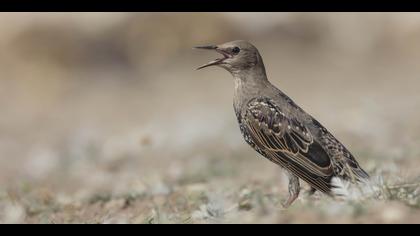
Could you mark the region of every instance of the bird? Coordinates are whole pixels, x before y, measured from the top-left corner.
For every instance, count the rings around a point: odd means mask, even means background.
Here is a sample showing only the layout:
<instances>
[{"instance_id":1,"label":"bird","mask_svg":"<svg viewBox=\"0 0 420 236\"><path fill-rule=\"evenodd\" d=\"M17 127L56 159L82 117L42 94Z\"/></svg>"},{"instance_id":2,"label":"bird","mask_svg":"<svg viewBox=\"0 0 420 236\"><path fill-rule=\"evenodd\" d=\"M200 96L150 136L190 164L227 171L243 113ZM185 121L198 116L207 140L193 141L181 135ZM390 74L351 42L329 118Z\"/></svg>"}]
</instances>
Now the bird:
<instances>
[{"instance_id":1,"label":"bird","mask_svg":"<svg viewBox=\"0 0 420 236\"><path fill-rule=\"evenodd\" d=\"M275 86L268 80L263 60L257 48L249 42L244 40L237 40L216 45L197 46L193 48L214 51L223 56L197 68L197 70L212 66L220 67L230 72L234 81L234 92L233 105L240 130L246 142L257 152L286 171L288 178L288 198L281 204L287 209L298 197L301 189L300 180L304 181L310 186L309 195L319 191L331 197L337 196L333 190L338 187L334 183L334 178L356 184L368 180L369 175L359 164L355 158L345 146L339 141L319 122L295 103L292 99Z\"/></svg>"}]
</instances>

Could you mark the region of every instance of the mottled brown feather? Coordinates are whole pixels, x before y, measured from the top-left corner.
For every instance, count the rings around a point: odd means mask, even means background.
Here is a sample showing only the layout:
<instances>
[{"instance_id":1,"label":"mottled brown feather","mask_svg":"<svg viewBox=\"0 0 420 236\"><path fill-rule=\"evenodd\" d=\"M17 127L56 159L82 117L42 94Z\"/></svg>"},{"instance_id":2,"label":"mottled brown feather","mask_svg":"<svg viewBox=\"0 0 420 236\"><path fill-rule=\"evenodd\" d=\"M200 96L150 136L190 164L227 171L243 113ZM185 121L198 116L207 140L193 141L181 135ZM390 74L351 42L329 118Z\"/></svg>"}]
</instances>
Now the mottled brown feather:
<instances>
[{"instance_id":1,"label":"mottled brown feather","mask_svg":"<svg viewBox=\"0 0 420 236\"><path fill-rule=\"evenodd\" d=\"M258 149L260 149L268 159L285 168L309 183L313 187L323 192L328 193L331 188L330 181L333 174L333 166L328 155L317 141L315 141L312 135L303 123L296 117L288 117L272 102L267 98L257 98L252 100L248 103L248 107L242 122L245 125L247 133L251 136Z\"/></svg>"}]
</instances>

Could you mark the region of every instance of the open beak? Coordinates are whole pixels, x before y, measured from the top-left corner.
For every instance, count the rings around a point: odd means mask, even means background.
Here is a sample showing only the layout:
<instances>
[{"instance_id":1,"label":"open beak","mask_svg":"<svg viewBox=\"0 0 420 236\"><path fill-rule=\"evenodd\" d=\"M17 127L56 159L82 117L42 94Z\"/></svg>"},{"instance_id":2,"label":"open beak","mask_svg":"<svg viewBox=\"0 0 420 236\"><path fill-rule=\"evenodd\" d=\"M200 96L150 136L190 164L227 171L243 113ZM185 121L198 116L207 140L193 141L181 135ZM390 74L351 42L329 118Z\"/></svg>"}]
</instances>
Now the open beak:
<instances>
[{"instance_id":1,"label":"open beak","mask_svg":"<svg viewBox=\"0 0 420 236\"><path fill-rule=\"evenodd\" d=\"M223 55L223 58L218 58L205 64L201 66L196 69L197 70L207 67L215 65L222 64L224 60L232 57L232 55L222 49L217 46L213 45L210 45L206 46L197 46L193 48L198 49L213 50Z\"/></svg>"}]
</instances>

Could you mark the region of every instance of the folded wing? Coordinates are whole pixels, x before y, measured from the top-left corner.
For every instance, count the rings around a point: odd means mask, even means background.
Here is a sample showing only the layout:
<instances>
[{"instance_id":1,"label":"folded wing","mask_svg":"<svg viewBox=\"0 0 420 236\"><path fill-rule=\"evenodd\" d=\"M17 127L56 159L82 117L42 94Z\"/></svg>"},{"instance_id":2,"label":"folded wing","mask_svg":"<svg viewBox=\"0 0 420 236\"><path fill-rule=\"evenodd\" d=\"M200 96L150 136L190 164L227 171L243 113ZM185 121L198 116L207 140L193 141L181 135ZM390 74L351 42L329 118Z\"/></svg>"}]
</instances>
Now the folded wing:
<instances>
[{"instance_id":1,"label":"folded wing","mask_svg":"<svg viewBox=\"0 0 420 236\"><path fill-rule=\"evenodd\" d=\"M245 126L247 132L252 138L260 150L272 161L291 171L296 175L307 182L313 187L325 193L329 193L331 189L331 179L333 175L333 168L330 158L319 142L315 139L303 122L296 117L289 117L277 106L267 98L261 97L252 100L248 103L246 112L242 122Z\"/></svg>"}]
</instances>

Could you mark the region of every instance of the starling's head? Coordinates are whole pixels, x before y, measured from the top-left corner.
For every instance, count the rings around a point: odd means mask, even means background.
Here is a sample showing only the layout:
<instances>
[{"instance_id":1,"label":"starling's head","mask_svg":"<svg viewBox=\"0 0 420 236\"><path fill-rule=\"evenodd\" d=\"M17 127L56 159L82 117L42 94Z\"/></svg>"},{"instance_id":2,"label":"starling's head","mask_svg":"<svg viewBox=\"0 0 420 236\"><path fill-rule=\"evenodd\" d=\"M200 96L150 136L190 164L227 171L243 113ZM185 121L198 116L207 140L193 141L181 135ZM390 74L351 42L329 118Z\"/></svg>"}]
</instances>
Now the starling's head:
<instances>
[{"instance_id":1,"label":"starling's head","mask_svg":"<svg viewBox=\"0 0 420 236\"><path fill-rule=\"evenodd\" d=\"M222 54L223 57L214 60L197 68L197 69L201 69L210 66L216 65L220 67L224 68L232 73L252 69L256 67L263 67L263 63L258 51L257 48L250 43L246 41L240 40L229 42L220 45L200 46L194 47L198 49L203 49L212 50Z\"/></svg>"}]
</instances>

